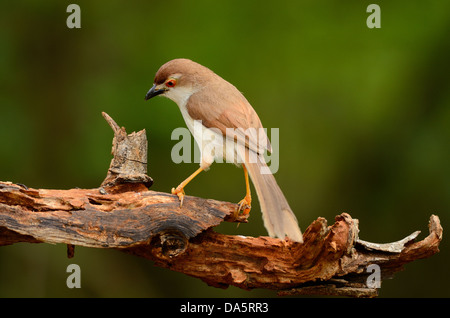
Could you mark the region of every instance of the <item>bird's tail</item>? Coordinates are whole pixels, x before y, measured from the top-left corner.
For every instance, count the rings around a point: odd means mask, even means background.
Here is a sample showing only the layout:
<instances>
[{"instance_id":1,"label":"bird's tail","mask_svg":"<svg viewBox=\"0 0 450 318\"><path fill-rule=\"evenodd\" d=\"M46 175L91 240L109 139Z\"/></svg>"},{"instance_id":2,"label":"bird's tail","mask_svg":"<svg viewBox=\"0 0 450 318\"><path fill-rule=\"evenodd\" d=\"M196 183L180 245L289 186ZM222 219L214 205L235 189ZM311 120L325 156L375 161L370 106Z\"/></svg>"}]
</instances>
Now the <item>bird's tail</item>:
<instances>
[{"instance_id":1,"label":"bird's tail","mask_svg":"<svg viewBox=\"0 0 450 318\"><path fill-rule=\"evenodd\" d=\"M245 165L248 171L257 193L262 213L264 224L268 232L269 236L283 239L287 236L294 241L302 243L303 239L301 231L298 225L296 217L290 207L285 197L277 183L275 178L266 164L263 156L257 156L256 163L246 161Z\"/></svg>"}]
</instances>

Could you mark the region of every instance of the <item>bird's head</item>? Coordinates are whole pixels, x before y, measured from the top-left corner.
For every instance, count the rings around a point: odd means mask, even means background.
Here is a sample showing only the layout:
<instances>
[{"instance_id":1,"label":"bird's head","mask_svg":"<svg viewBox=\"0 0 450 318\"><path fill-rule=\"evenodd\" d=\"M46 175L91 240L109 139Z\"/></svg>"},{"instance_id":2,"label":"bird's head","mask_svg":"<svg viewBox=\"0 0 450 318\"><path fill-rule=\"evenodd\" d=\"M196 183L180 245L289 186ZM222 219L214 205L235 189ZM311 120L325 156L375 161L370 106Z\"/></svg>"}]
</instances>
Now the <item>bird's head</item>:
<instances>
[{"instance_id":1,"label":"bird's head","mask_svg":"<svg viewBox=\"0 0 450 318\"><path fill-rule=\"evenodd\" d=\"M207 85L208 80L214 79L216 75L209 69L199 64L188 59L174 59L162 65L155 75L154 83L150 90L146 93L145 100L146 100L159 95L165 96L180 105L184 104L191 95Z\"/></svg>"}]
</instances>

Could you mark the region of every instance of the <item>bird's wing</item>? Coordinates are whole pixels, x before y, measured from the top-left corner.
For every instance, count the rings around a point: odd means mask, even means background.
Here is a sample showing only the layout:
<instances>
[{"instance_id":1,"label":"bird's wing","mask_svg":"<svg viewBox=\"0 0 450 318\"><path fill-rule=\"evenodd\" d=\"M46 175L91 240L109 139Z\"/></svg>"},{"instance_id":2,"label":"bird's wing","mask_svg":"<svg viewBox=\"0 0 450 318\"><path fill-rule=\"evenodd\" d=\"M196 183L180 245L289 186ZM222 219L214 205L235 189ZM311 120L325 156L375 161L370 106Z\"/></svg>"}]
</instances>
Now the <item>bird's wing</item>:
<instances>
[{"instance_id":1,"label":"bird's wing","mask_svg":"<svg viewBox=\"0 0 450 318\"><path fill-rule=\"evenodd\" d=\"M208 128L215 128L220 130L228 138L236 140L236 142L247 147L256 153L261 154L266 150L270 151L272 150L270 142L258 116L254 109L240 92L232 85L227 82L230 86L225 89L225 87L216 88L214 87L208 87L208 93L202 92L201 91L190 96L189 100L186 106L189 114L194 120L201 120L203 125ZM227 133L227 127L232 130ZM228 94L223 93L228 91Z\"/></svg>"}]
</instances>

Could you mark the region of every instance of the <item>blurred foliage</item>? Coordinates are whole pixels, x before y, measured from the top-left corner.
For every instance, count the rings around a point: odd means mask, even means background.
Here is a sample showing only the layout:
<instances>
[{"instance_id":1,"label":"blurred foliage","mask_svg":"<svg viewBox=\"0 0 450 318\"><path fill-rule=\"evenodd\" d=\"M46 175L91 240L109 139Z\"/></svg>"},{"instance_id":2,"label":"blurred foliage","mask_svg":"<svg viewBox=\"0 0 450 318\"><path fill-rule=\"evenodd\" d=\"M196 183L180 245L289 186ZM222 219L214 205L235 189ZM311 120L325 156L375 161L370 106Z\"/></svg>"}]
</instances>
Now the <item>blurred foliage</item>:
<instances>
[{"instance_id":1,"label":"blurred foliage","mask_svg":"<svg viewBox=\"0 0 450 318\"><path fill-rule=\"evenodd\" d=\"M377 1L381 8L381 29L369 29L366 25L368 1L146 1L77 1L81 8L81 29L66 28L68 1L3 1L0 13L0 180L22 183L34 188L93 188L98 186L106 175L110 160L112 132L100 114L105 111L130 132L146 128L149 140L149 174L156 181L152 189L167 192L197 168L197 164L174 164L170 159L172 129L185 126L176 104L166 99L156 98L144 103L144 97L159 66L172 58L187 57L209 67L239 88L257 111L265 127L280 127L280 168L276 177L304 229L320 215L332 223L335 215L345 211L360 220L361 239L379 242L396 241L418 229L422 230L421 240L428 233L427 222L432 213L439 215L445 230L448 225L450 204L450 18L450 1ZM74 260L65 258L65 245L18 244L0 248L0 297L233 297L276 296L273 292L257 290L250 292L231 287L225 290L209 287L200 280L153 266L152 262L115 251L77 248ZM450 254L444 238L439 255L410 264L391 281L383 282L381 297L448 297ZM236 202L244 196L243 172L231 165L215 164L186 188L187 194ZM232 234L266 235L256 201L248 225L223 224L216 230ZM71 290L66 287L66 266L71 263L81 265L82 289Z\"/></svg>"}]
</instances>

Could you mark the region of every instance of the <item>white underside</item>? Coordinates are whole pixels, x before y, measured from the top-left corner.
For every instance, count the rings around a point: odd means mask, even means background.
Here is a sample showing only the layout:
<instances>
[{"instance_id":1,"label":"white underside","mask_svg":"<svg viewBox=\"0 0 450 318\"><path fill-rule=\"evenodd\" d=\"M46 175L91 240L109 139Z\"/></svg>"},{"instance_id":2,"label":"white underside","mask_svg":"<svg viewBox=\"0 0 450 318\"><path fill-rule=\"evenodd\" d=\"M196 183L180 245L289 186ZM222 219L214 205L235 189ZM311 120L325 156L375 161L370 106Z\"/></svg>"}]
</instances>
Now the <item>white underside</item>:
<instances>
[{"instance_id":1,"label":"white underside","mask_svg":"<svg viewBox=\"0 0 450 318\"><path fill-rule=\"evenodd\" d=\"M199 148L201 157L200 167L206 171L213 162L226 162L238 165L243 162L242 159L235 150L236 145L234 141L223 136L220 130L208 128L202 125L201 121L193 120L189 115L185 106L180 106L180 110L188 128L193 136Z\"/></svg>"}]
</instances>

